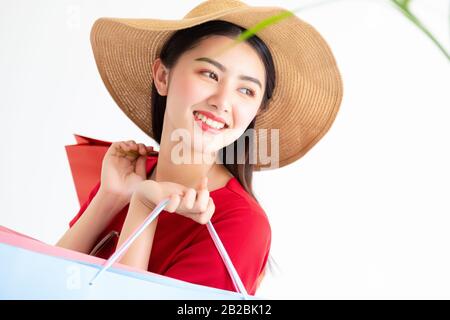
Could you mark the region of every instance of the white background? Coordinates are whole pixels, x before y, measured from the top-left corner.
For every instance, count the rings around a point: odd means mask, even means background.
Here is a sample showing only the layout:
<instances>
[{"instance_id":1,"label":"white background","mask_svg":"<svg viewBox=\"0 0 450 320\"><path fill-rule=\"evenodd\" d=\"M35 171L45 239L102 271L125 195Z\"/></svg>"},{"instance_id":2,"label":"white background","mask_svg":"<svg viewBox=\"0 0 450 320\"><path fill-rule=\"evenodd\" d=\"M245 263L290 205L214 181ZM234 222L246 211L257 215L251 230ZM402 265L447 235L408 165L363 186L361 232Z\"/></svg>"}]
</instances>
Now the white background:
<instances>
[{"instance_id":1,"label":"white background","mask_svg":"<svg viewBox=\"0 0 450 320\"><path fill-rule=\"evenodd\" d=\"M334 53L344 79L344 98L336 121L326 136L302 159L284 168L255 174L254 189L271 222L273 235L272 254L281 269L277 276L267 276L257 294L270 298L307 299L387 299L450 298L449 214L450 168L449 138L450 134L450 63L427 38L385 0L348 1L342 0L299 11L298 16L315 26L329 43ZM79 206L64 146L74 144L74 133L109 141L133 139L151 145L150 139L126 118L110 97L97 72L89 41L90 28L95 19L103 16L178 19L202 1L47 1L2 0L0 7L0 120L1 147L0 168L0 224L53 245L67 229L69 220L78 212ZM412 9L449 49L449 0L415 0ZM291 9L322 1L252 1L247 4L285 7Z\"/></svg>"}]
</instances>

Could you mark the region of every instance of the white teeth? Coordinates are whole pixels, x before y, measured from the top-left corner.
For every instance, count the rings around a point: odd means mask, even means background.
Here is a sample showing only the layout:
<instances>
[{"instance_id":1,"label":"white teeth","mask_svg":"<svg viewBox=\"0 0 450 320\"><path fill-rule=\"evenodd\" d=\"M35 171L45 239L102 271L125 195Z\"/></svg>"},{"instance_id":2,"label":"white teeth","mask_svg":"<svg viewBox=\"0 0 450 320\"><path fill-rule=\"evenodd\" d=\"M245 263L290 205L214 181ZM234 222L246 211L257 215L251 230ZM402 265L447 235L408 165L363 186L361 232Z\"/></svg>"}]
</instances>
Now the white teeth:
<instances>
[{"instance_id":1,"label":"white teeth","mask_svg":"<svg viewBox=\"0 0 450 320\"><path fill-rule=\"evenodd\" d=\"M225 126L224 124L213 120L208 118L202 114L195 112L195 114L201 121L205 123L211 127L212 127L216 129L221 129Z\"/></svg>"}]
</instances>

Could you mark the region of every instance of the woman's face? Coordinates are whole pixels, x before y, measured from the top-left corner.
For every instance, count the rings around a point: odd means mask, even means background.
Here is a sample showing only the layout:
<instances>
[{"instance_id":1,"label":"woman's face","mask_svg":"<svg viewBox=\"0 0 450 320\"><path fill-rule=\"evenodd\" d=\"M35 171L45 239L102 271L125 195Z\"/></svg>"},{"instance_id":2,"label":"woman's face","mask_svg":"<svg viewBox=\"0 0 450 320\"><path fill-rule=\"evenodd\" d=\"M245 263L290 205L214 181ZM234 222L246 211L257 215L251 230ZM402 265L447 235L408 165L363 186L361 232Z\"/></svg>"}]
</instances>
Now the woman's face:
<instances>
[{"instance_id":1,"label":"woman's face","mask_svg":"<svg viewBox=\"0 0 450 320\"><path fill-rule=\"evenodd\" d=\"M216 56L217 49L230 44L235 40L226 37L214 35L201 41L196 47L182 54L176 64L169 72L168 84L166 88L162 88L167 94L167 101L164 125L171 129L167 131L170 135L173 130L180 129L190 134L190 141L183 142L185 147L197 152L211 154L234 142L242 135L249 124L257 114L263 97L265 85L265 68L257 53L249 44L242 42ZM226 124L222 125L219 121L210 123L213 117L222 119Z\"/></svg>"}]
</instances>

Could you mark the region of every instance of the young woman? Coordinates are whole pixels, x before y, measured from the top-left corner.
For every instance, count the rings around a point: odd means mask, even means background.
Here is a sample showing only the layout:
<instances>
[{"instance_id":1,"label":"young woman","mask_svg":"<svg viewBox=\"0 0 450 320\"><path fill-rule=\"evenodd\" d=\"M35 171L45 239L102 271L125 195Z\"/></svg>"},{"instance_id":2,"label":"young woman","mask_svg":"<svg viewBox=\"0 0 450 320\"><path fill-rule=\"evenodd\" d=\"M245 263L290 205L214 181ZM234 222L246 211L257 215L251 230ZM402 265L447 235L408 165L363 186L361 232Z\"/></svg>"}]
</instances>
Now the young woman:
<instances>
[{"instance_id":1,"label":"young woman","mask_svg":"<svg viewBox=\"0 0 450 320\"><path fill-rule=\"evenodd\" d=\"M254 25L286 10L275 8L251 7L239 1L207 1L194 8L184 19L177 22L160 20L100 19L94 25L91 36L94 53L101 76L113 98L129 118L160 145L159 153L133 140L113 143L103 159L101 178L57 245L106 258L114 252L162 199L169 198L170 202L160 215L131 246L120 262L128 265L190 282L228 290L235 290L226 268L204 224L211 220L248 292L254 295L263 275L270 253L271 229L267 216L252 192L252 172L274 164L263 163L261 137L271 137L269 145L276 167L283 166L300 158L325 134L334 119L342 97L342 85L334 59L325 42L313 28L294 16L269 27L242 42L235 41L237 37ZM269 133L259 134L256 129L269 129Z\"/></svg>"}]
</instances>

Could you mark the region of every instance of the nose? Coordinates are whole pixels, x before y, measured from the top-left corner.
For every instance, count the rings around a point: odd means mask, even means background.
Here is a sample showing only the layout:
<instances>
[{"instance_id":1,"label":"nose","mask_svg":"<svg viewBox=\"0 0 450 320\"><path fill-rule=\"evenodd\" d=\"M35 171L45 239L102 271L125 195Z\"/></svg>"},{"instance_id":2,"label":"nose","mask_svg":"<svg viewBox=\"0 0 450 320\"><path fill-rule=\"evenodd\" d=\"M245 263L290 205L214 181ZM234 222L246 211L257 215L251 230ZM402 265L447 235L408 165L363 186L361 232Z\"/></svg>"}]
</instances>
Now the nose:
<instances>
[{"instance_id":1,"label":"nose","mask_svg":"<svg viewBox=\"0 0 450 320\"><path fill-rule=\"evenodd\" d=\"M227 85L218 85L216 91L212 94L208 100L208 104L212 106L216 109L219 114L222 113L230 113L231 106L231 102L230 100L231 94L228 90L226 86Z\"/></svg>"}]
</instances>

